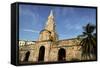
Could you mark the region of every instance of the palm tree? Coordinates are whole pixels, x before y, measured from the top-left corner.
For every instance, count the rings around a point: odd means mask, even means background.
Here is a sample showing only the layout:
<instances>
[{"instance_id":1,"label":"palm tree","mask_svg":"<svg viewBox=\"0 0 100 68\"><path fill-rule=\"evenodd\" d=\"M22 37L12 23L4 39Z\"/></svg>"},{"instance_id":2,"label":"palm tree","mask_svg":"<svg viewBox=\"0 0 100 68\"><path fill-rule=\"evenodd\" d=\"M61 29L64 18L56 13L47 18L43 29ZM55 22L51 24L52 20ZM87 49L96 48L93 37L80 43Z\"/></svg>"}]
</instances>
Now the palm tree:
<instances>
[{"instance_id":1,"label":"palm tree","mask_svg":"<svg viewBox=\"0 0 100 68\"><path fill-rule=\"evenodd\" d=\"M93 33L95 29L95 26L89 23L90 24L87 24L84 28L83 26L84 31L82 35L78 36L81 37L81 41L79 45L83 46L82 47L81 51L82 49L82 56L81 54L82 58L82 59L87 60L91 59L92 60L95 56L96 58L96 41L94 36Z\"/></svg>"}]
</instances>

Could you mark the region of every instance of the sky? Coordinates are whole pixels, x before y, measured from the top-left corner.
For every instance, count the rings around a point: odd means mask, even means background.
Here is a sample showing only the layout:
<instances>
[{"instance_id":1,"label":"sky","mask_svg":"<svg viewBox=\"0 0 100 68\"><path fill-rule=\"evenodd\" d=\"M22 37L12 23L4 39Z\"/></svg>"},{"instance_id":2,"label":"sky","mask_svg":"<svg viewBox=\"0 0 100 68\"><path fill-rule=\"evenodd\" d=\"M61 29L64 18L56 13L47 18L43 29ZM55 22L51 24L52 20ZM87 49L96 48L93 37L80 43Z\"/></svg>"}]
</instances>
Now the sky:
<instances>
[{"instance_id":1,"label":"sky","mask_svg":"<svg viewBox=\"0 0 100 68\"><path fill-rule=\"evenodd\" d=\"M74 38L77 37L77 36L82 34L83 30L83 26L84 26L89 23L96 25L96 10L93 8L87 8L71 7L66 7L52 6L48 6L36 5L32 5L20 4L19 7L19 40L25 40L36 41L38 40L40 31L43 30L51 10L53 11L55 23L56 25L56 31L59 37L59 40L66 39Z\"/></svg>"}]
</instances>

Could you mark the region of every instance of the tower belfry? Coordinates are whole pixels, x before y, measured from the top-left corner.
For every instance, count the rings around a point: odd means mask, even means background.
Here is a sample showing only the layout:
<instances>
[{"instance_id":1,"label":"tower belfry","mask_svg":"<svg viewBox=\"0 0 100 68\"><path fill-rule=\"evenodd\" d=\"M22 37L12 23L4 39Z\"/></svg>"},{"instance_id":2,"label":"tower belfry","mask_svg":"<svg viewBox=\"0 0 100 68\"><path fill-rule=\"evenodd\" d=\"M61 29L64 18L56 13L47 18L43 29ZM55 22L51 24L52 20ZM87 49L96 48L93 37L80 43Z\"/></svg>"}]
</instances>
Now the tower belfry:
<instances>
[{"instance_id":1,"label":"tower belfry","mask_svg":"<svg viewBox=\"0 0 100 68\"><path fill-rule=\"evenodd\" d=\"M56 41L58 38L55 28L55 23L54 18L53 11L51 10L47 20L46 23L45 27L44 28L41 32L39 39L39 41L48 40Z\"/></svg>"}]
</instances>

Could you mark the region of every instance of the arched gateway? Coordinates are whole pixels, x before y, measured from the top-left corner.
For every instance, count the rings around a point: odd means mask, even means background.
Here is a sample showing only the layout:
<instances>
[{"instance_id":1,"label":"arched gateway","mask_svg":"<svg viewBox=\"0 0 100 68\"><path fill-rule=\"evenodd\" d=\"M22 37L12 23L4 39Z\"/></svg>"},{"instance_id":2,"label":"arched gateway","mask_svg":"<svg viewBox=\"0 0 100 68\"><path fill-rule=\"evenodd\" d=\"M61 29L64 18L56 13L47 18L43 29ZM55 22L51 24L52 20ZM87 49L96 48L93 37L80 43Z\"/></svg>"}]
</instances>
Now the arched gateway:
<instances>
[{"instance_id":1,"label":"arched gateway","mask_svg":"<svg viewBox=\"0 0 100 68\"><path fill-rule=\"evenodd\" d=\"M58 55L58 61L65 61L66 53L65 49L61 48L60 50L59 48Z\"/></svg>"},{"instance_id":2,"label":"arched gateway","mask_svg":"<svg viewBox=\"0 0 100 68\"><path fill-rule=\"evenodd\" d=\"M45 49L44 45L43 47L42 45L39 50L39 54L38 61L44 61Z\"/></svg>"}]
</instances>

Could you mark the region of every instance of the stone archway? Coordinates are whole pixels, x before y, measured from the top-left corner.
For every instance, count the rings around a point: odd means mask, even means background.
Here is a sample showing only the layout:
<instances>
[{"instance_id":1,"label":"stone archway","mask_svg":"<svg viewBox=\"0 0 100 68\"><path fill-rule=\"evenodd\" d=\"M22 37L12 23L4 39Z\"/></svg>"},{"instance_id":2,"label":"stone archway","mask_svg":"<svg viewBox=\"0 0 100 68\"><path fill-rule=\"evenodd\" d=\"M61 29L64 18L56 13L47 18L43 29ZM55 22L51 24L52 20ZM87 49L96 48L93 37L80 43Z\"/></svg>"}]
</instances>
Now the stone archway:
<instances>
[{"instance_id":1,"label":"stone archway","mask_svg":"<svg viewBox=\"0 0 100 68\"><path fill-rule=\"evenodd\" d=\"M60 48L58 52L58 61L65 61L66 56L66 52L64 48Z\"/></svg>"},{"instance_id":2,"label":"stone archway","mask_svg":"<svg viewBox=\"0 0 100 68\"><path fill-rule=\"evenodd\" d=\"M26 52L24 60L25 62L28 61L30 54L29 50L28 52Z\"/></svg>"},{"instance_id":3,"label":"stone archway","mask_svg":"<svg viewBox=\"0 0 100 68\"><path fill-rule=\"evenodd\" d=\"M45 47L43 46L41 46L39 50L39 54L38 61L44 61L45 51Z\"/></svg>"}]
</instances>

